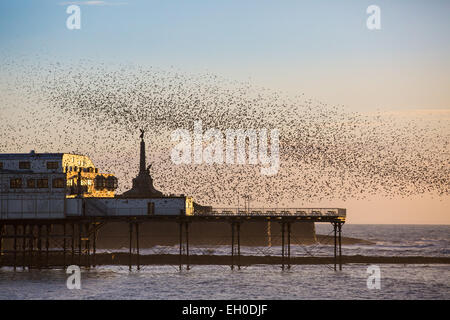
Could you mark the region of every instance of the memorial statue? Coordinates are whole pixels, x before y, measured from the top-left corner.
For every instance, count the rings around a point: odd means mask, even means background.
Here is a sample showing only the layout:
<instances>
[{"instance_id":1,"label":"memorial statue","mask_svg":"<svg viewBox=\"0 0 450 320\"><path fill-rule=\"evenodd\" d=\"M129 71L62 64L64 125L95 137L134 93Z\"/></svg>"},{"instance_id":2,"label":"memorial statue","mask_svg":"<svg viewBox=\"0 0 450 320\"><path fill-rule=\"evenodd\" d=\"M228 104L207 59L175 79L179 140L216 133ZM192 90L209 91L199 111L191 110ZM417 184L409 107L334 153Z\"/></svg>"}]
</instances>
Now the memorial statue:
<instances>
[{"instance_id":1,"label":"memorial statue","mask_svg":"<svg viewBox=\"0 0 450 320\"><path fill-rule=\"evenodd\" d=\"M145 144L144 138L145 130L140 128L140 161L139 172L137 176L133 180L133 188L122 194L122 197L138 198L159 197L163 197L163 194L153 187L153 180L150 173L151 163L147 167L146 163Z\"/></svg>"}]
</instances>

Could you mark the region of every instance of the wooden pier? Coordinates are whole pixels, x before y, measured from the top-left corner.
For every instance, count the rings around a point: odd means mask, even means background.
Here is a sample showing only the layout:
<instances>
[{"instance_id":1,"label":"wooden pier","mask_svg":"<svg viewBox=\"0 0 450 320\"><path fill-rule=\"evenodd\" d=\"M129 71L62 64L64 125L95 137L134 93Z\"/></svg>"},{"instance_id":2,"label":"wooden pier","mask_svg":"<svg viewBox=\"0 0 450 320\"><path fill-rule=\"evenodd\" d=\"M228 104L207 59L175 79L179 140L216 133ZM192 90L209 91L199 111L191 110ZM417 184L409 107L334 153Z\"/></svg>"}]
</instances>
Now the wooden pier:
<instances>
[{"instance_id":1,"label":"wooden pier","mask_svg":"<svg viewBox=\"0 0 450 320\"><path fill-rule=\"evenodd\" d=\"M179 225L179 270L190 270L189 247L189 226L196 222L218 222L230 224L230 248L231 252L229 264L231 269L241 269L241 223L248 223L266 221L273 223L279 223L281 228L281 270L291 269L291 224L304 222L329 223L333 224L334 244L334 270L342 270L342 248L341 244L342 226L345 222L345 209L300 209L255 210L248 212L237 210L224 209L198 213L188 216L181 215L85 216L68 217L64 219L8 219L0 220L0 266L11 266L15 269L35 268L66 267L74 264L88 268L96 267L96 245L99 229L109 222L124 222L129 224L129 271L135 266L140 271L140 241L139 226L144 223L161 222L172 222ZM50 255L62 255L61 264L57 265L50 263ZM12 240L12 248L5 248L2 243L8 239ZM133 246L137 251L133 255Z\"/></svg>"}]
</instances>

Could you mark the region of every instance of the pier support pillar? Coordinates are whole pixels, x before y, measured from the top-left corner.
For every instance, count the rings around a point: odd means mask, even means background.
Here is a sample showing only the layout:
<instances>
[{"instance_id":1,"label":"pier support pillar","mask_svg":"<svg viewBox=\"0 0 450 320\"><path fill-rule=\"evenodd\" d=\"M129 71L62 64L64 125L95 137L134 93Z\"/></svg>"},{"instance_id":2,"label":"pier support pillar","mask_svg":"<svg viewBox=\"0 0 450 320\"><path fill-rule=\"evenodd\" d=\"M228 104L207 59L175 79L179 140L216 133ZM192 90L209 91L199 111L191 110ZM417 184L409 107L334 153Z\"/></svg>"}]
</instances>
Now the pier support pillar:
<instances>
[{"instance_id":1,"label":"pier support pillar","mask_svg":"<svg viewBox=\"0 0 450 320\"><path fill-rule=\"evenodd\" d=\"M237 222L236 226L237 228L237 257L238 269L239 271L241 267L240 260L240 222Z\"/></svg>"},{"instance_id":2,"label":"pier support pillar","mask_svg":"<svg viewBox=\"0 0 450 320\"><path fill-rule=\"evenodd\" d=\"M179 223L179 269L181 272L182 268L182 254L183 238L182 239L183 232L182 227L183 229L183 223L181 220Z\"/></svg>"},{"instance_id":3,"label":"pier support pillar","mask_svg":"<svg viewBox=\"0 0 450 320\"><path fill-rule=\"evenodd\" d=\"M79 266L83 265L82 264L82 225L80 222L78 225L78 250Z\"/></svg>"},{"instance_id":4,"label":"pier support pillar","mask_svg":"<svg viewBox=\"0 0 450 320\"><path fill-rule=\"evenodd\" d=\"M240 222L231 221L231 262L230 266L231 270L234 270L235 264L235 255L237 251L237 266L239 271L241 266L240 261ZM235 244L237 244L237 248L236 249ZM237 238L237 243L236 241Z\"/></svg>"},{"instance_id":5,"label":"pier support pillar","mask_svg":"<svg viewBox=\"0 0 450 320\"><path fill-rule=\"evenodd\" d=\"M14 271L16 271L17 265L17 231L17 226L18 225L14 224L14 231L13 248L14 251L13 256L13 265Z\"/></svg>"},{"instance_id":6,"label":"pier support pillar","mask_svg":"<svg viewBox=\"0 0 450 320\"><path fill-rule=\"evenodd\" d=\"M342 224L341 222L338 223L338 227L339 245L339 270L342 270L342 242L341 238Z\"/></svg>"},{"instance_id":7,"label":"pier support pillar","mask_svg":"<svg viewBox=\"0 0 450 320\"><path fill-rule=\"evenodd\" d=\"M51 226L47 224L46 227L46 245L45 243L46 249L46 266L49 267L49 237Z\"/></svg>"},{"instance_id":8,"label":"pier support pillar","mask_svg":"<svg viewBox=\"0 0 450 320\"><path fill-rule=\"evenodd\" d=\"M65 270L66 266L66 223L63 223L63 267Z\"/></svg>"},{"instance_id":9,"label":"pier support pillar","mask_svg":"<svg viewBox=\"0 0 450 320\"><path fill-rule=\"evenodd\" d=\"M33 236L34 229L34 225L31 224L29 227L29 235L28 239L29 253L28 267L29 271L31 270L33 261L33 248L34 234Z\"/></svg>"},{"instance_id":10,"label":"pier support pillar","mask_svg":"<svg viewBox=\"0 0 450 320\"><path fill-rule=\"evenodd\" d=\"M281 259L282 265L282 270L284 270L285 266L285 233L285 222L281 222L281 226L282 242L282 255Z\"/></svg>"},{"instance_id":11,"label":"pier support pillar","mask_svg":"<svg viewBox=\"0 0 450 320\"><path fill-rule=\"evenodd\" d=\"M186 250L186 260L187 270L190 270L189 259L189 222L185 222L185 230Z\"/></svg>"},{"instance_id":12,"label":"pier support pillar","mask_svg":"<svg viewBox=\"0 0 450 320\"><path fill-rule=\"evenodd\" d=\"M135 224L136 232L136 244L137 262L137 270L140 270L140 258L139 241L139 223L137 223Z\"/></svg>"},{"instance_id":13,"label":"pier support pillar","mask_svg":"<svg viewBox=\"0 0 450 320\"><path fill-rule=\"evenodd\" d=\"M183 224L184 226L185 231L186 251L186 269L190 271L189 256L189 222L185 222L180 220L179 223L179 270L181 271L182 270L183 258L182 260L183 254Z\"/></svg>"},{"instance_id":14,"label":"pier support pillar","mask_svg":"<svg viewBox=\"0 0 450 320\"><path fill-rule=\"evenodd\" d=\"M86 255L85 266L89 269L91 265L90 262L90 232L89 227L90 229L90 223L87 223L85 226L85 239L84 237L85 243L85 247Z\"/></svg>"},{"instance_id":15,"label":"pier support pillar","mask_svg":"<svg viewBox=\"0 0 450 320\"><path fill-rule=\"evenodd\" d=\"M4 226L2 225L0 225L0 266L4 265L3 264L3 234Z\"/></svg>"},{"instance_id":16,"label":"pier support pillar","mask_svg":"<svg viewBox=\"0 0 450 320\"><path fill-rule=\"evenodd\" d=\"M25 270L26 262L26 233L27 225L25 224L23 224L22 229L22 269Z\"/></svg>"},{"instance_id":17,"label":"pier support pillar","mask_svg":"<svg viewBox=\"0 0 450 320\"><path fill-rule=\"evenodd\" d=\"M287 224L287 233L288 231L287 240L287 253L288 257L287 262L288 260L288 264L287 268L289 269L291 268L290 255L290 247L291 229L291 224L289 221Z\"/></svg>"},{"instance_id":18,"label":"pier support pillar","mask_svg":"<svg viewBox=\"0 0 450 320\"><path fill-rule=\"evenodd\" d=\"M334 231L334 269L336 272L337 268L337 223L332 223Z\"/></svg>"},{"instance_id":19,"label":"pier support pillar","mask_svg":"<svg viewBox=\"0 0 450 320\"><path fill-rule=\"evenodd\" d=\"M37 238L38 236L37 242L38 256L37 261L38 269L41 269L42 255L41 256L42 250L42 231L41 233L42 226L40 225L38 225L38 233ZM47 267L49 266L44 266Z\"/></svg>"},{"instance_id":20,"label":"pier support pillar","mask_svg":"<svg viewBox=\"0 0 450 320\"><path fill-rule=\"evenodd\" d=\"M234 268L234 244L235 240L234 242L235 223L233 222L231 222L231 266L230 266L232 271Z\"/></svg>"},{"instance_id":21,"label":"pier support pillar","mask_svg":"<svg viewBox=\"0 0 450 320\"><path fill-rule=\"evenodd\" d=\"M74 261L75 247L75 225L73 222L71 225L71 258L71 263L73 266L75 259Z\"/></svg>"},{"instance_id":22,"label":"pier support pillar","mask_svg":"<svg viewBox=\"0 0 450 320\"><path fill-rule=\"evenodd\" d=\"M93 235L92 234L93 240L93 259L92 257L93 261L92 264L95 269L96 265L96 244L97 232L97 228L96 224L94 224Z\"/></svg>"},{"instance_id":23,"label":"pier support pillar","mask_svg":"<svg viewBox=\"0 0 450 320\"><path fill-rule=\"evenodd\" d=\"M129 222L129 271L133 270L132 269L132 239L133 227L133 223L131 222Z\"/></svg>"}]
</instances>

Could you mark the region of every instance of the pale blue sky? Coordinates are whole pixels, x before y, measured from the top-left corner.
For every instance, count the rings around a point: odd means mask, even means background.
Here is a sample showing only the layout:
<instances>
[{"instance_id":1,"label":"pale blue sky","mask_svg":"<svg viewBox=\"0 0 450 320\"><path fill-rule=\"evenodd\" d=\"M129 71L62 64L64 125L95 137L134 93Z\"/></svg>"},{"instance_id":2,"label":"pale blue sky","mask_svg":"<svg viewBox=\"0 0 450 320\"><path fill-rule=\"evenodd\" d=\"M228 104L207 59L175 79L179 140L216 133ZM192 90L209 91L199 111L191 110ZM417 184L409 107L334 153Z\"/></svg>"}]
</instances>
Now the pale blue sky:
<instances>
[{"instance_id":1,"label":"pale blue sky","mask_svg":"<svg viewBox=\"0 0 450 320\"><path fill-rule=\"evenodd\" d=\"M255 84L296 93L303 92L309 96L328 102L365 110L373 108L401 109L416 108L450 108L450 93L445 89L449 87L450 61L450 1L389 0L315 1L286 0L168 1L129 0L107 1L105 5L81 5L81 30L66 29L67 2L54 0L27 0L11 1L1 0L0 5L0 57L22 56L55 59L59 61L86 59L102 62L135 63L166 68L173 66L187 72L213 72L232 79L243 80L251 79ZM372 4L380 5L382 30L372 32L366 28L366 8Z\"/></svg>"}]
</instances>

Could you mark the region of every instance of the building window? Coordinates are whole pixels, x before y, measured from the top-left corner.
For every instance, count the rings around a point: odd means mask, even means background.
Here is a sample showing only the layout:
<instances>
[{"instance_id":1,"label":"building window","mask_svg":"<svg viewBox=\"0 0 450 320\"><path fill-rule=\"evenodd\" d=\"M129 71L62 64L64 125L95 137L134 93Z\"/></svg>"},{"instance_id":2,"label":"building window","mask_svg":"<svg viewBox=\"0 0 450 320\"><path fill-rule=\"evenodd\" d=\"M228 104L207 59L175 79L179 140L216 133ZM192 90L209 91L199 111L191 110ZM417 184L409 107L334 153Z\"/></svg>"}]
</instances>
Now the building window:
<instances>
[{"instance_id":1,"label":"building window","mask_svg":"<svg viewBox=\"0 0 450 320\"><path fill-rule=\"evenodd\" d=\"M22 179L20 178L11 178L10 181L10 188L13 189L22 188Z\"/></svg>"},{"instance_id":2,"label":"building window","mask_svg":"<svg viewBox=\"0 0 450 320\"><path fill-rule=\"evenodd\" d=\"M34 179L27 179L27 188L36 188L36 180Z\"/></svg>"},{"instance_id":3,"label":"building window","mask_svg":"<svg viewBox=\"0 0 450 320\"><path fill-rule=\"evenodd\" d=\"M48 188L48 179L38 179L37 182L37 187L40 188Z\"/></svg>"},{"instance_id":4,"label":"building window","mask_svg":"<svg viewBox=\"0 0 450 320\"><path fill-rule=\"evenodd\" d=\"M106 178L101 175L97 175L94 180L94 185L95 189L100 190L104 189L106 186Z\"/></svg>"},{"instance_id":5,"label":"building window","mask_svg":"<svg viewBox=\"0 0 450 320\"><path fill-rule=\"evenodd\" d=\"M118 185L118 179L114 176L108 176L106 179L106 188L111 191L117 189Z\"/></svg>"},{"instance_id":6,"label":"building window","mask_svg":"<svg viewBox=\"0 0 450 320\"><path fill-rule=\"evenodd\" d=\"M147 214L150 215L154 215L155 213L155 207L153 202L148 202L147 210Z\"/></svg>"},{"instance_id":7,"label":"building window","mask_svg":"<svg viewBox=\"0 0 450 320\"><path fill-rule=\"evenodd\" d=\"M58 162L50 161L48 162L47 163L47 169L58 169Z\"/></svg>"},{"instance_id":8,"label":"building window","mask_svg":"<svg viewBox=\"0 0 450 320\"><path fill-rule=\"evenodd\" d=\"M30 162L28 161L20 161L19 164L19 169L30 169L31 165L30 167Z\"/></svg>"},{"instance_id":9,"label":"building window","mask_svg":"<svg viewBox=\"0 0 450 320\"><path fill-rule=\"evenodd\" d=\"M55 188L62 188L66 187L64 185L64 179L62 178L54 178L52 182L52 187Z\"/></svg>"}]
</instances>

